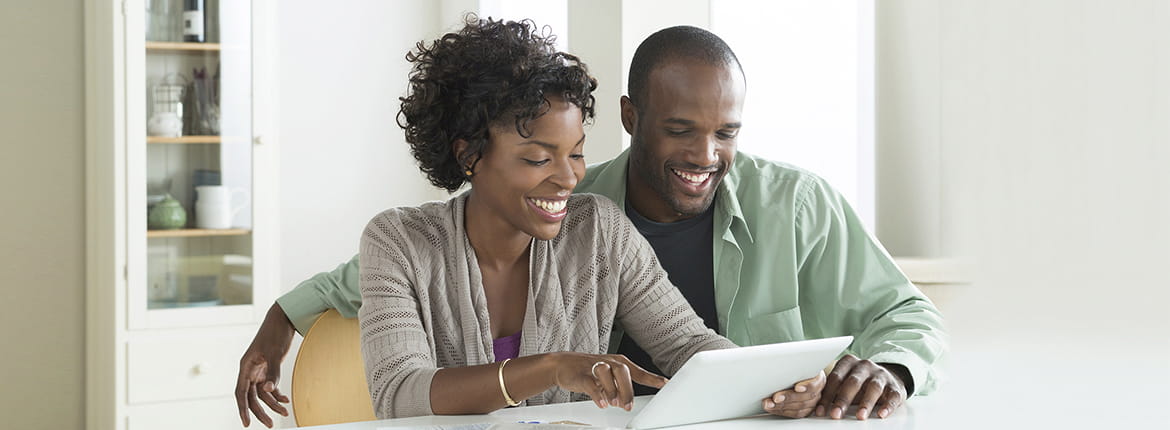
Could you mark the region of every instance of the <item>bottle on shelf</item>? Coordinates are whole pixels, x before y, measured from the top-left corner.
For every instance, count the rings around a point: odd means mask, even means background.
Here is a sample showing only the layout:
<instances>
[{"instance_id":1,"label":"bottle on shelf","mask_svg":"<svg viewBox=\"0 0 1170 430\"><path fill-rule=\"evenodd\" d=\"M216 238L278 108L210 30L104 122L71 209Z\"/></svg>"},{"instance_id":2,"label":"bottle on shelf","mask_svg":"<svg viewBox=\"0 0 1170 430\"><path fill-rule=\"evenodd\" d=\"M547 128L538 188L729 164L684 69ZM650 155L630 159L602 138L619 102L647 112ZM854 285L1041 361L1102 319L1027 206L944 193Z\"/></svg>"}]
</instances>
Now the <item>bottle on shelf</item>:
<instances>
[{"instance_id":1,"label":"bottle on shelf","mask_svg":"<svg viewBox=\"0 0 1170 430\"><path fill-rule=\"evenodd\" d=\"M204 9L204 0L184 0L183 25L184 42L205 42Z\"/></svg>"}]
</instances>

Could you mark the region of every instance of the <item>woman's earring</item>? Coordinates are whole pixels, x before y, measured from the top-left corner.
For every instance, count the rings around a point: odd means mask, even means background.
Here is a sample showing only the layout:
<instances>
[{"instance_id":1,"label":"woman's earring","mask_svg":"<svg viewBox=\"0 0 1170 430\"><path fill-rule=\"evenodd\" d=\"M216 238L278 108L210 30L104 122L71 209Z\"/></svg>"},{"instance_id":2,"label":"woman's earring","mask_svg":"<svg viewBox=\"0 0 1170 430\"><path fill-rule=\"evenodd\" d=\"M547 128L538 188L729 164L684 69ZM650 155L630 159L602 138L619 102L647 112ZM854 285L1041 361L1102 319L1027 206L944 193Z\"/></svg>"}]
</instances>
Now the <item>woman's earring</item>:
<instances>
[{"instance_id":1,"label":"woman's earring","mask_svg":"<svg viewBox=\"0 0 1170 430\"><path fill-rule=\"evenodd\" d=\"M465 175L469 177L472 176L472 170L468 169L464 171Z\"/></svg>"}]
</instances>

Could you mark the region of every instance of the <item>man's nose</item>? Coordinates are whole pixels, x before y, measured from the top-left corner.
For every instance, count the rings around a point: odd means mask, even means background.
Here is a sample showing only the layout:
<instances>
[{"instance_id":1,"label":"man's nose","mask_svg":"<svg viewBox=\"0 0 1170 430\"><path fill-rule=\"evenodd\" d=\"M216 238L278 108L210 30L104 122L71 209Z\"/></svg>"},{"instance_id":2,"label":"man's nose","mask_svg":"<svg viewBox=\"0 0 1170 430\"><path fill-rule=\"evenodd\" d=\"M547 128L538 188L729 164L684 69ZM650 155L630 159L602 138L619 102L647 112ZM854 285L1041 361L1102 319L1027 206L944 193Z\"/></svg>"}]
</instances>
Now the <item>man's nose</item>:
<instances>
[{"instance_id":1,"label":"man's nose","mask_svg":"<svg viewBox=\"0 0 1170 430\"><path fill-rule=\"evenodd\" d=\"M697 140L691 147L688 154L688 162L699 167L712 167L718 163L718 157L717 153L718 143L715 136L707 136Z\"/></svg>"}]
</instances>

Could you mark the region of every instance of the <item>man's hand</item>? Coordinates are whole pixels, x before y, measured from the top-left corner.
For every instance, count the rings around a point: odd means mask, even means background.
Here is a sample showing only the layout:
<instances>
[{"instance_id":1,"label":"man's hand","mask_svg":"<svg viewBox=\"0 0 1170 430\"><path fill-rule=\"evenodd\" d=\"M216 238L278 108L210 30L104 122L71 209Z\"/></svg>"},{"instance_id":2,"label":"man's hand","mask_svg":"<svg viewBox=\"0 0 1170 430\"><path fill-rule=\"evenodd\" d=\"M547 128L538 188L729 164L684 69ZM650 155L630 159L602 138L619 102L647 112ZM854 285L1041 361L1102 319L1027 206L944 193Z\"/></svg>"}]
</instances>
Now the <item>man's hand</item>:
<instances>
[{"instance_id":1,"label":"man's hand","mask_svg":"<svg viewBox=\"0 0 1170 430\"><path fill-rule=\"evenodd\" d=\"M821 371L815 377L799 382L791 389L776 392L770 397L763 400L764 410L771 414L792 418L804 418L809 416L813 411L821 397L826 381L825 372Z\"/></svg>"},{"instance_id":2,"label":"man's hand","mask_svg":"<svg viewBox=\"0 0 1170 430\"><path fill-rule=\"evenodd\" d=\"M295 329L278 304L273 304L255 337L241 359L239 374L235 391L235 395L241 420L245 427L250 425L249 409L268 429L273 426L272 420L260 405L261 401L274 411L284 416L288 416L288 410L280 403L289 403L289 398L280 392L277 386L280 374L280 364L290 347Z\"/></svg>"},{"instance_id":3,"label":"man's hand","mask_svg":"<svg viewBox=\"0 0 1170 430\"><path fill-rule=\"evenodd\" d=\"M829 375L816 410L816 416L828 416L833 419L841 419L850 405L858 404L857 416L859 420L867 419L875 410L879 418L887 418L907 399L907 391L904 381L897 375L888 369L869 360L861 360L852 355L847 355L839 360Z\"/></svg>"}]
</instances>

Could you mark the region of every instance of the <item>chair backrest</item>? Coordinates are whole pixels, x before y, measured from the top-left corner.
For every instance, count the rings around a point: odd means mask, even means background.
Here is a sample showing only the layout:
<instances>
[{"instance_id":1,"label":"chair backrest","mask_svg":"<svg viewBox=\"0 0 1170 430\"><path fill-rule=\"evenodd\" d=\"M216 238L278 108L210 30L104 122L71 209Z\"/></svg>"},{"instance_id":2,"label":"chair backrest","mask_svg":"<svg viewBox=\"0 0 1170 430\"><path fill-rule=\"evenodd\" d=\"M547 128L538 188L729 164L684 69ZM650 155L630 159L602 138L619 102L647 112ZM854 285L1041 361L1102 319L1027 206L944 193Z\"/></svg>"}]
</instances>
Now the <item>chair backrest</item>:
<instances>
[{"instance_id":1,"label":"chair backrest","mask_svg":"<svg viewBox=\"0 0 1170 430\"><path fill-rule=\"evenodd\" d=\"M371 399L368 389L360 347L360 331L357 319L344 318L336 310L330 309L319 317L305 336L297 355L292 377L292 401L293 413L298 426L309 426L375 420Z\"/></svg>"}]
</instances>

